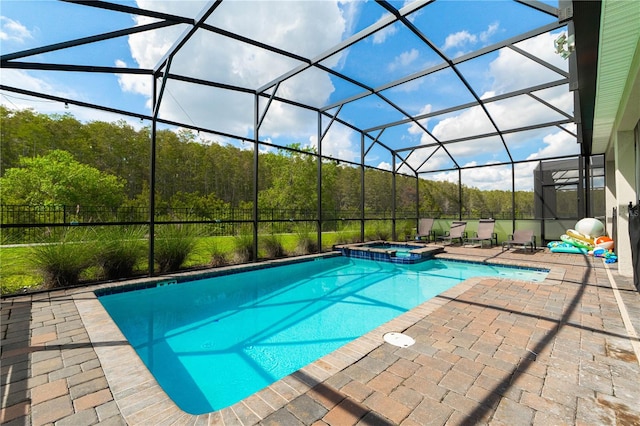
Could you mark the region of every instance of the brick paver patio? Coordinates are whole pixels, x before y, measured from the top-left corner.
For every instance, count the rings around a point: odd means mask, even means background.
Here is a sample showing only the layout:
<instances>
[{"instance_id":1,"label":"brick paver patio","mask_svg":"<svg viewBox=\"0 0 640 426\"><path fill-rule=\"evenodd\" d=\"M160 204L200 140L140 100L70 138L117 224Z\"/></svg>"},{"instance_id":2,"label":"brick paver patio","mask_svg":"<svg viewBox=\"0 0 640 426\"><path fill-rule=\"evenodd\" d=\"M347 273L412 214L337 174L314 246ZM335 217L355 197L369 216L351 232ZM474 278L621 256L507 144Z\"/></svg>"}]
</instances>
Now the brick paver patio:
<instances>
[{"instance_id":1,"label":"brick paver patio","mask_svg":"<svg viewBox=\"0 0 640 426\"><path fill-rule=\"evenodd\" d=\"M633 346L640 343L628 334L640 331L640 297L628 280L607 269L601 259L539 251L534 254L496 249L449 247L443 256L472 260L547 267L553 270L546 282L538 284L504 279L473 279L467 281L235 405L207 415L192 416L176 408L153 379L96 300L91 287L3 298L1 323L2 399L0 422L4 425L87 425L98 424L165 425L210 424L321 425L442 425L446 424L541 425L640 425L640 364ZM416 339L416 345L401 349L383 342L382 333L398 330ZM608 274L612 275L633 328L624 323Z\"/></svg>"}]
</instances>

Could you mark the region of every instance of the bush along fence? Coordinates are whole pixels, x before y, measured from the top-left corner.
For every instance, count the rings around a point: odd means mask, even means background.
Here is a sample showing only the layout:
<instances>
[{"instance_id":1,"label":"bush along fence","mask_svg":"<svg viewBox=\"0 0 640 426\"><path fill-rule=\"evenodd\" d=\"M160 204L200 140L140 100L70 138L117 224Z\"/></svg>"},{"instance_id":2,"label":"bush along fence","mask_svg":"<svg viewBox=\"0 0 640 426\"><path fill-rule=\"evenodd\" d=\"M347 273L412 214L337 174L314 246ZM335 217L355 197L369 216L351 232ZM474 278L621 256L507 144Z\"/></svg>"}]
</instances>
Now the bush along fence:
<instances>
[{"instance_id":1,"label":"bush along fence","mask_svg":"<svg viewBox=\"0 0 640 426\"><path fill-rule=\"evenodd\" d=\"M0 205L0 223L3 229L1 244L26 244L39 242L50 237L53 229L57 227L75 226L149 225L150 208L124 206L116 208L99 206L33 205ZM246 231L245 225L253 222L253 209L230 207L207 210L191 208L163 206L155 209L154 220L157 224L180 223L191 223L199 225L203 233L213 236L231 236ZM267 208L258 210L257 219L261 228L268 227L267 231L271 233L280 233L295 232L297 222L307 222L311 225L318 221L318 209L281 209ZM321 213L322 227L323 231L338 231L348 225L355 226L354 222L364 219L368 221L391 221L394 217L392 210L379 210L367 208L363 212L358 209L341 210L335 209L323 209ZM403 226L408 226L419 217L429 217L445 219L457 219L461 216L457 213L416 211L412 210L397 210L395 216L396 220L406 222ZM461 218L470 220L482 218L508 219L503 215L490 212L464 213Z\"/></svg>"}]
</instances>

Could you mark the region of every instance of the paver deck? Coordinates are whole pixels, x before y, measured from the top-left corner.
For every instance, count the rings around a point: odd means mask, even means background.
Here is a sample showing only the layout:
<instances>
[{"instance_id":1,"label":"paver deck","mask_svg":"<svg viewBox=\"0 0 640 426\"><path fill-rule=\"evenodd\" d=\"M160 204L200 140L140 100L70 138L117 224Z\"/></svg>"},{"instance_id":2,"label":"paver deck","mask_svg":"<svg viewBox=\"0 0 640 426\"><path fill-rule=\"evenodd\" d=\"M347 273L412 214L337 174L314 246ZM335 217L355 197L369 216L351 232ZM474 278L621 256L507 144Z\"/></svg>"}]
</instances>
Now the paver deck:
<instances>
[{"instance_id":1,"label":"paver deck","mask_svg":"<svg viewBox=\"0 0 640 426\"><path fill-rule=\"evenodd\" d=\"M549 277L543 284L493 278L468 280L233 406L207 415L193 416L181 411L166 397L94 296L95 286L3 298L1 324L1 362L2 404L0 422L4 425L88 425L97 424L164 425L235 424L296 425L432 425L456 424L529 425L640 425L640 342L636 334L640 329L640 296L629 279L619 276L599 259L540 250L533 254L515 250L447 247L445 257L552 268ZM400 349L382 341L383 333L396 330L414 337L416 345Z\"/></svg>"}]
</instances>

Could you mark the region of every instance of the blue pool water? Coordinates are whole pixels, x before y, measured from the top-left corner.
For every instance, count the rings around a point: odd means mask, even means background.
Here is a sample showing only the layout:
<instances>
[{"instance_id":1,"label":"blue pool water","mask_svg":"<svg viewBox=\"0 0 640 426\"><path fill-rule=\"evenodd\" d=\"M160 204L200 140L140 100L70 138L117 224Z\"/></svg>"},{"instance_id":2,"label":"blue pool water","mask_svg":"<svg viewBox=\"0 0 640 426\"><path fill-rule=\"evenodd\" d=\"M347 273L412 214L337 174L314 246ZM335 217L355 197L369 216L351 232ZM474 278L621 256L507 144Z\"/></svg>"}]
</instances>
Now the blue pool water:
<instances>
[{"instance_id":1,"label":"blue pool water","mask_svg":"<svg viewBox=\"0 0 640 426\"><path fill-rule=\"evenodd\" d=\"M411 265L402 265L341 257L332 257L318 260L256 270L177 284L104 295L98 298L160 385L182 410L192 414L200 414L224 408L250 395L468 278L478 276L500 276L535 281L543 280L547 272L438 260L431 260Z\"/></svg>"}]
</instances>

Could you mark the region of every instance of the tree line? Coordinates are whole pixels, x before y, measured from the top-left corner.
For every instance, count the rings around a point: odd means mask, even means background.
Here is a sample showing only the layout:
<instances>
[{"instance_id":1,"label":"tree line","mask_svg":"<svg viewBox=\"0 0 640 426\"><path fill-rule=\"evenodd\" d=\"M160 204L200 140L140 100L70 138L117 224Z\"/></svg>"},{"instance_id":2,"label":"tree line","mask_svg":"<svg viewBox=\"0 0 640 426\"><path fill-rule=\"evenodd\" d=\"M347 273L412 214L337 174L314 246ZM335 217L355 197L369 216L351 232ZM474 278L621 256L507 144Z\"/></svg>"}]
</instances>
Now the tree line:
<instances>
[{"instance_id":1,"label":"tree line","mask_svg":"<svg viewBox=\"0 0 640 426\"><path fill-rule=\"evenodd\" d=\"M29 110L16 110L0 107L1 128L0 165L3 205L53 205L122 207L149 207L150 127L136 129L123 120L109 123L100 121L81 122L70 115L48 115ZM205 210L225 208L250 208L253 203L254 144L242 147L201 139L198 134L187 130L159 130L156 141L156 205ZM317 210L317 160L313 150L298 144L280 149L260 150L258 165L258 208L263 209L288 209ZM327 159L322 161L322 210L327 211L360 211L362 199L361 187L362 171L360 167ZM490 214L500 217L511 217L512 191L486 191L464 186L462 190L462 212L470 218ZM435 216L457 213L459 208L458 184L419 179L419 210ZM371 211L389 211L392 207L392 174L383 170L364 168L364 209ZM396 209L415 212L416 186L414 178L398 175L396 179ZM533 192L520 191L515 194L516 212L526 217L533 214Z\"/></svg>"}]
</instances>

